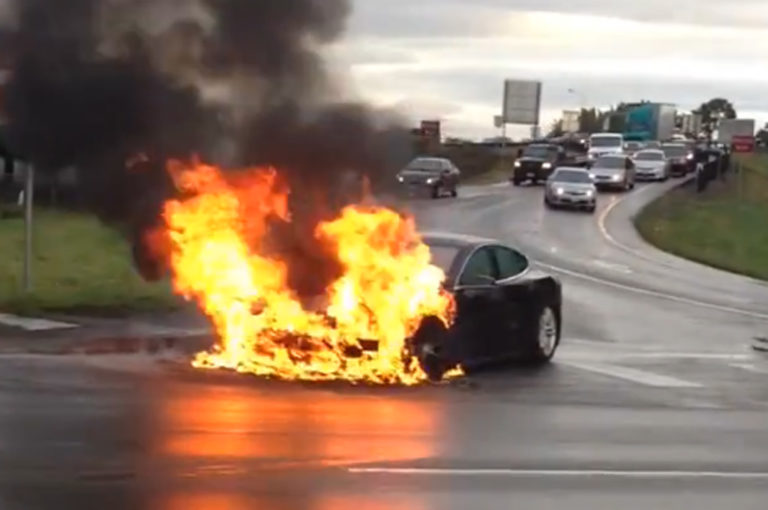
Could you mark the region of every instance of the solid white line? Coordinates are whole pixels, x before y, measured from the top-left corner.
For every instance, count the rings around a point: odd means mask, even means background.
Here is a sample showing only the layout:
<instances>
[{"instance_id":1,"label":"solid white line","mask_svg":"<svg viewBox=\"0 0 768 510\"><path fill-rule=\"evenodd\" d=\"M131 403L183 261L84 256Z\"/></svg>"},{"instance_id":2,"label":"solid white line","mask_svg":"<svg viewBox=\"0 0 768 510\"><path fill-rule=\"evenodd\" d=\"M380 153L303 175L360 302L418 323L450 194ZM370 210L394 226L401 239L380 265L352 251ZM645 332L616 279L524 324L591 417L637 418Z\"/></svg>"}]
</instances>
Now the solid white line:
<instances>
[{"instance_id":1,"label":"solid white line","mask_svg":"<svg viewBox=\"0 0 768 510\"><path fill-rule=\"evenodd\" d=\"M703 387L701 384L652 372L615 365L602 363L592 363L563 360L558 364L569 366L583 370L636 383L647 386L661 388L699 388Z\"/></svg>"},{"instance_id":2,"label":"solid white line","mask_svg":"<svg viewBox=\"0 0 768 510\"><path fill-rule=\"evenodd\" d=\"M759 367L753 364L745 363L734 363L729 365L729 366L747 371L758 374L764 375L768 375L768 367L762 368L764 367Z\"/></svg>"},{"instance_id":3,"label":"solid white line","mask_svg":"<svg viewBox=\"0 0 768 510\"><path fill-rule=\"evenodd\" d=\"M714 304L655 291L634 287L583 273L567 269L538 261L536 262L539 266L557 272L592 282L643 295L661 298L666 300L719 311L736 314L753 318L768 320L768 314L764 314L740 309L727 306Z\"/></svg>"},{"instance_id":4,"label":"solid white line","mask_svg":"<svg viewBox=\"0 0 768 510\"><path fill-rule=\"evenodd\" d=\"M75 324L71 324L62 322L52 321L44 319L28 318L7 314L0 313L0 324L3 324L7 326L17 327L29 331L43 331L59 329L69 329L79 327Z\"/></svg>"},{"instance_id":5,"label":"solid white line","mask_svg":"<svg viewBox=\"0 0 768 510\"><path fill-rule=\"evenodd\" d=\"M447 468L394 468L378 467L356 468L347 468L348 473L355 474L382 474L432 476L496 476L519 477L571 477L588 478L593 477L647 479L683 479L704 478L758 480L768 479L768 472L706 471L666 470L601 470L579 469L564 469L560 470L532 469L481 468L477 469Z\"/></svg>"}]
</instances>

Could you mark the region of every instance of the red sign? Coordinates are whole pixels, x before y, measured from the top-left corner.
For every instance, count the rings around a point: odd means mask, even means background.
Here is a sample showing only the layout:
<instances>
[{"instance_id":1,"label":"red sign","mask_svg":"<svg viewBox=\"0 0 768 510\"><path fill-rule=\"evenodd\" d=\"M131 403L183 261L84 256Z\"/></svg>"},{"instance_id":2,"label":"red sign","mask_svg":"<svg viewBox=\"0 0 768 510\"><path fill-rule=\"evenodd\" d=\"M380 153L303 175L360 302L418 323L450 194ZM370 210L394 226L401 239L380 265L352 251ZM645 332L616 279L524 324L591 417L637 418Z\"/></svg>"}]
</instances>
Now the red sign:
<instances>
[{"instance_id":1,"label":"red sign","mask_svg":"<svg viewBox=\"0 0 768 510\"><path fill-rule=\"evenodd\" d=\"M747 135L733 135L731 143L733 153L749 153L754 152L755 148L755 137Z\"/></svg>"},{"instance_id":2,"label":"red sign","mask_svg":"<svg viewBox=\"0 0 768 510\"><path fill-rule=\"evenodd\" d=\"M426 138L436 139L439 140L441 136L441 125L440 121L429 121L425 120L421 122L421 134Z\"/></svg>"}]
</instances>

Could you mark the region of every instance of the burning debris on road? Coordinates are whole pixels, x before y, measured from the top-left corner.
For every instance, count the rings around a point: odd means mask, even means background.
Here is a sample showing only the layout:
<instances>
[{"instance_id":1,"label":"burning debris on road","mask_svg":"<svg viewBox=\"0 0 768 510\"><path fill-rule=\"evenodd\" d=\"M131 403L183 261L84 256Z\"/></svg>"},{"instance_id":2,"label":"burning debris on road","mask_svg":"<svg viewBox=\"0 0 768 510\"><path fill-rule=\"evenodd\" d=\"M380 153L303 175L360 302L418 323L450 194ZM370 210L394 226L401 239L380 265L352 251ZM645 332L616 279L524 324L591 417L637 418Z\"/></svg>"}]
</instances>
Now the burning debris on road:
<instances>
[{"instance_id":1,"label":"burning debris on road","mask_svg":"<svg viewBox=\"0 0 768 510\"><path fill-rule=\"evenodd\" d=\"M222 173L218 168L194 162L188 166L175 161L168 168L183 198L167 202L164 211L165 225L154 240L167 236L175 290L181 294L197 301L213 322L222 343L214 352L199 355L193 365L205 368L223 368L284 379L317 380L342 379L357 382L414 384L427 378L407 343L425 317L437 317L449 326L454 311L452 296L441 287L446 275L430 262L429 248L421 242L412 219L385 208L373 206L347 206L337 218L317 224L313 236L339 264L339 274L319 299L304 302L288 284L288 263L272 250L272 226L291 221L287 192L275 170L268 168ZM374 343L375 350L364 349L364 343Z\"/></svg>"}]
</instances>

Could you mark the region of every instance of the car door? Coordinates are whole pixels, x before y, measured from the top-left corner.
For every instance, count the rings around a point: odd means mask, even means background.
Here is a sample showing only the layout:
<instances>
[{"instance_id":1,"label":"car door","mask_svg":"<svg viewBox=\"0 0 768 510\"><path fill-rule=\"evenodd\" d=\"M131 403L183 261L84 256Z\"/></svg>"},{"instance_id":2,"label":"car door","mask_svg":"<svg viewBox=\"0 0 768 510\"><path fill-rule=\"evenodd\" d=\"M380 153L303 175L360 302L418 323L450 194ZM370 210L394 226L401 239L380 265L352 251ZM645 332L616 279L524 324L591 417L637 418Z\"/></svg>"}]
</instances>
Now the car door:
<instances>
[{"instance_id":1,"label":"car door","mask_svg":"<svg viewBox=\"0 0 768 510\"><path fill-rule=\"evenodd\" d=\"M493 251L499 272L499 278L496 283L497 288L501 291L503 298L501 318L499 325L500 334L497 339L499 343L493 347L496 353L510 353L523 344L515 339L521 339L525 333L527 307L531 300L531 290L529 286L521 283L519 278L530 268L530 262L524 255L510 248L502 246L494 246Z\"/></svg>"},{"instance_id":2,"label":"car door","mask_svg":"<svg viewBox=\"0 0 768 510\"><path fill-rule=\"evenodd\" d=\"M454 330L458 336L459 341L457 347L460 357L464 360L483 360L492 355L500 340L501 334L499 326L504 310L505 299L503 289L496 285L499 275L492 247L480 247L469 256L457 279L455 291L457 314Z\"/></svg>"}]
</instances>

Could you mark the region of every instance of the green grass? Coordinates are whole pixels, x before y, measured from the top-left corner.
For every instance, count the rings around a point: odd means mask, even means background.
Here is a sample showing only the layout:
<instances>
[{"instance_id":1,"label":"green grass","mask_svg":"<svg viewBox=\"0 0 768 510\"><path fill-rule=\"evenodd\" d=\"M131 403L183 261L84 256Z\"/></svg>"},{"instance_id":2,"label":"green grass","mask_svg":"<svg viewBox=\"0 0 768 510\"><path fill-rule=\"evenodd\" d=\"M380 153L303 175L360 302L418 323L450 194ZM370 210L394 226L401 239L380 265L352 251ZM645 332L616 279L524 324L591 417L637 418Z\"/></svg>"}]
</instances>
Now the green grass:
<instances>
[{"instance_id":1,"label":"green grass","mask_svg":"<svg viewBox=\"0 0 768 510\"><path fill-rule=\"evenodd\" d=\"M135 312L177 307L178 300L171 294L169 282L151 284L144 282L133 269L129 247L119 233L105 226L91 216L39 209L36 213L34 227L33 290L29 295L22 292L24 240L24 223L22 218L0 219L0 311L19 313L38 313L43 311L73 313L97 313L101 315L125 315Z\"/></svg>"},{"instance_id":2,"label":"green grass","mask_svg":"<svg viewBox=\"0 0 768 510\"><path fill-rule=\"evenodd\" d=\"M715 267L761 279L768 280L768 177L768 157L764 155L751 155L740 158L744 171L740 181L740 177L730 173L726 182L710 183L710 187L705 193L697 194L692 187L676 189L652 203L637 216L636 225L640 233L647 241L668 252Z\"/></svg>"}]
</instances>

